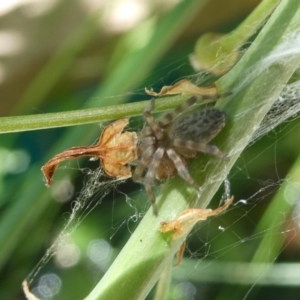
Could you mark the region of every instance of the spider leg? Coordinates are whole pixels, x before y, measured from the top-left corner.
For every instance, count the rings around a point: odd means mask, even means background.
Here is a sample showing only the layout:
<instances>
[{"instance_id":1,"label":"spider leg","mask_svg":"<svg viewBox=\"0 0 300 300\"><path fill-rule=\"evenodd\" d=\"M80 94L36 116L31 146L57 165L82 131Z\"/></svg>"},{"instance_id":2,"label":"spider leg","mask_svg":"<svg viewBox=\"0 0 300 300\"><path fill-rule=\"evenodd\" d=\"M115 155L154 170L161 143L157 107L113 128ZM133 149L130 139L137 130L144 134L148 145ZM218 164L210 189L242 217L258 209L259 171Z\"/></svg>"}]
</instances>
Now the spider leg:
<instances>
[{"instance_id":1,"label":"spider leg","mask_svg":"<svg viewBox=\"0 0 300 300\"><path fill-rule=\"evenodd\" d=\"M150 130L149 129L149 128L144 128L146 129L142 130L142 134L147 135L153 133L156 138L156 139L160 140L163 138L163 134L158 124L154 118L151 112L154 108L155 99L153 98L150 103L149 106L145 109L143 114L147 123L148 123Z\"/></svg>"},{"instance_id":2,"label":"spider leg","mask_svg":"<svg viewBox=\"0 0 300 300\"><path fill-rule=\"evenodd\" d=\"M193 179L190 175L187 169L179 155L178 155L174 149L170 148L166 150L168 157L172 160L178 173L180 176L181 177L198 191L199 191L200 188Z\"/></svg>"},{"instance_id":3,"label":"spider leg","mask_svg":"<svg viewBox=\"0 0 300 300\"><path fill-rule=\"evenodd\" d=\"M160 127L165 127L171 123L177 116L178 115L185 110L196 103L196 102L200 100L211 99L216 99L216 100L222 97L227 96L227 94L221 94L223 95L215 94L209 94L205 95L201 95L197 97L194 96L188 99L177 107L172 111L166 114L160 119L158 123Z\"/></svg>"},{"instance_id":4,"label":"spider leg","mask_svg":"<svg viewBox=\"0 0 300 300\"><path fill-rule=\"evenodd\" d=\"M159 126L164 127L171 123L176 117L178 115L186 109L191 106L197 102L197 98L194 96L193 96L181 104L170 112L164 115L159 121Z\"/></svg>"},{"instance_id":5,"label":"spider leg","mask_svg":"<svg viewBox=\"0 0 300 300\"><path fill-rule=\"evenodd\" d=\"M155 196L151 187L151 185L145 184L145 189L148 195L150 201L152 205L153 211L153 212L157 217L158 213L158 210L156 205Z\"/></svg>"},{"instance_id":6,"label":"spider leg","mask_svg":"<svg viewBox=\"0 0 300 300\"><path fill-rule=\"evenodd\" d=\"M172 145L176 147L188 149L200 152L211 154L220 158L225 158L225 156L216 146L202 143L198 142L188 141L180 139L175 139Z\"/></svg>"},{"instance_id":7,"label":"spider leg","mask_svg":"<svg viewBox=\"0 0 300 300\"><path fill-rule=\"evenodd\" d=\"M150 147L148 147L146 151L142 154L141 159L138 163L132 176L132 179L136 182L143 182L142 177L142 175L147 166L151 160L151 158L155 150L156 149L152 146Z\"/></svg>"},{"instance_id":8,"label":"spider leg","mask_svg":"<svg viewBox=\"0 0 300 300\"><path fill-rule=\"evenodd\" d=\"M155 175L158 168L161 162L161 158L162 159L165 152L165 151L164 147L159 147L155 152L153 155L153 157L149 166L148 165L148 170L145 177L145 184L153 185L153 183L155 180Z\"/></svg>"},{"instance_id":9,"label":"spider leg","mask_svg":"<svg viewBox=\"0 0 300 300\"><path fill-rule=\"evenodd\" d=\"M154 214L157 215L157 209L155 201L155 197L153 191L151 187L153 184L155 180L155 175L165 151L164 147L159 147L155 152L152 159L145 177L144 184L150 200L152 204Z\"/></svg>"}]
</instances>

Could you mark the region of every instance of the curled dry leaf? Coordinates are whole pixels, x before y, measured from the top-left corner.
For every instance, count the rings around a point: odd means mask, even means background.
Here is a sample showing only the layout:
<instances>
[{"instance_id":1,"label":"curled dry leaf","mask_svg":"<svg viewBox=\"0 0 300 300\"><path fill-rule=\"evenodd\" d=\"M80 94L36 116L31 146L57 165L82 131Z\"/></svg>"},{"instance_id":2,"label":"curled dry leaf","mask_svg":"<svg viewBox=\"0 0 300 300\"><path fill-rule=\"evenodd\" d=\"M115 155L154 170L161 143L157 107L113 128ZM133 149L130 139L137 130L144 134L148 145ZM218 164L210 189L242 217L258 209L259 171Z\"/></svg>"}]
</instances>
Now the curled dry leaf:
<instances>
[{"instance_id":1,"label":"curled dry leaf","mask_svg":"<svg viewBox=\"0 0 300 300\"><path fill-rule=\"evenodd\" d=\"M23 291L25 295L28 300L41 300L35 296L35 295L30 292L27 280L24 280L22 284L23 288Z\"/></svg>"},{"instance_id":2,"label":"curled dry leaf","mask_svg":"<svg viewBox=\"0 0 300 300\"><path fill-rule=\"evenodd\" d=\"M229 198L231 199L226 200L224 204L218 208L214 210L210 209L189 209L185 210L173 221L169 223L165 222L162 222L160 231L164 233L173 232L172 239L176 240L180 238L193 228L194 225L199 221L205 220L209 217L218 215L225 211L233 202L233 197Z\"/></svg>"},{"instance_id":3,"label":"curled dry leaf","mask_svg":"<svg viewBox=\"0 0 300 300\"><path fill-rule=\"evenodd\" d=\"M171 86L166 86L162 87L161 91L157 93L151 90L145 89L145 91L148 95L156 97L164 96L169 95L183 94L200 95L204 95L217 94L217 89L215 85L213 85L206 87L198 87L188 80L184 79L179 81L173 85Z\"/></svg>"},{"instance_id":4,"label":"curled dry leaf","mask_svg":"<svg viewBox=\"0 0 300 300\"><path fill-rule=\"evenodd\" d=\"M103 130L98 143L92 146L73 147L55 156L42 167L42 170L46 180L46 185L50 187L56 169L61 162L71 159L83 156L89 156L98 157L106 174L113 177L122 178L126 178L131 177L131 170L128 164L137 158L137 151L136 147L137 141L137 134L134 132L122 132L125 126L129 123L129 119L120 119L110 124Z\"/></svg>"},{"instance_id":5,"label":"curled dry leaf","mask_svg":"<svg viewBox=\"0 0 300 300\"><path fill-rule=\"evenodd\" d=\"M169 223L165 222L161 222L161 227L160 231L164 233L171 232L173 233L172 237L174 241L180 238L193 228L194 225L199 221L205 220L209 217L218 215L225 211L233 202L233 197L226 200L224 204L218 208L214 210L210 209L188 209L184 211L173 221ZM186 240L184 240L177 253L177 257L175 266L179 266L183 258L184 252L186 245Z\"/></svg>"}]
</instances>

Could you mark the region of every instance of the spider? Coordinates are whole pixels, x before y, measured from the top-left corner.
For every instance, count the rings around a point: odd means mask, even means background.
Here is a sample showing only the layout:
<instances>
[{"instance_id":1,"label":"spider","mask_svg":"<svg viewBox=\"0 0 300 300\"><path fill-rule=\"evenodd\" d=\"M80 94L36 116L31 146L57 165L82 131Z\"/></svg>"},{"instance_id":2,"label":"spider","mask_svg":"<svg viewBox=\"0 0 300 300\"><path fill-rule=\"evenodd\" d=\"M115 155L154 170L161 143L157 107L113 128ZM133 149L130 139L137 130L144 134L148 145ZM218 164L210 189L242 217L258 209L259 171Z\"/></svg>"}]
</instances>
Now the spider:
<instances>
[{"instance_id":1,"label":"spider","mask_svg":"<svg viewBox=\"0 0 300 300\"><path fill-rule=\"evenodd\" d=\"M208 94L197 97L191 97L172 111L166 114L157 120L155 120L152 114L155 104L154 97L150 102L149 106L145 109L143 114L147 125L141 131L138 135L138 159L136 162L136 167L132 175L132 179L136 182L143 183L146 191L152 204L154 215L158 212L152 187L162 180L173 176L177 174L198 191L200 188L190 175L187 167L188 159L196 157L197 152L208 153L224 159L223 153L215 146L208 144L220 131L225 125L226 121L226 117L225 113L216 108L212 107L204 109L195 108L192 113L182 114L199 100L210 99L217 99L228 95Z\"/></svg>"}]
</instances>

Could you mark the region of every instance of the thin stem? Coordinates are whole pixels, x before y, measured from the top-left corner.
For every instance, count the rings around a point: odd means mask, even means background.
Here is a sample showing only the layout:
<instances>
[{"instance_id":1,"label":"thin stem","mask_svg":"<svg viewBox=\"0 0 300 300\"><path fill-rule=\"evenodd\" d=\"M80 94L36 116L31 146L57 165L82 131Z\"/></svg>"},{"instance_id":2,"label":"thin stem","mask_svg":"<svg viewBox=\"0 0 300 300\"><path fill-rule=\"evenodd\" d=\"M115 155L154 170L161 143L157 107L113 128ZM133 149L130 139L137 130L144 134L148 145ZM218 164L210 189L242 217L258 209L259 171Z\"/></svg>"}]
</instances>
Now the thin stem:
<instances>
[{"instance_id":1,"label":"thin stem","mask_svg":"<svg viewBox=\"0 0 300 300\"><path fill-rule=\"evenodd\" d=\"M161 275L157 285L155 294L154 299L155 300L163 300L167 299L171 282L172 273L173 267L173 261L170 261L170 263L166 265L166 266Z\"/></svg>"}]
</instances>

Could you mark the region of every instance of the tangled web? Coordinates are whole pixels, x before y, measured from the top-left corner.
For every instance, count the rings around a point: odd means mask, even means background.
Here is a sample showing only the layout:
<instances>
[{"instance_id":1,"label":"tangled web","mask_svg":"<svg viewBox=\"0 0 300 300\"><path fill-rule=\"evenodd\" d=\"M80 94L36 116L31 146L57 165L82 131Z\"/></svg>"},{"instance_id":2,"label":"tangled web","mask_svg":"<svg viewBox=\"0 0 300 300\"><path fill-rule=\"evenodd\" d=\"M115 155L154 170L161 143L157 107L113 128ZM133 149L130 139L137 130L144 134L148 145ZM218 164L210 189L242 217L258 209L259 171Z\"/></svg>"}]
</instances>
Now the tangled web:
<instances>
[{"instance_id":1,"label":"tangled web","mask_svg":"<svg viewBox=\"0 0 300 300\"><path fill-rule=\"evenodd\" d=\"M279 98L275 101L273 105L265 117L260 125L258 130L254 134L249 144L249 146L256 142L260 137L265 136L269 132L276 128L279 125L283 123L287 120L293 117L297 117L300 109L300 80L292 83L285 86L280 94Z\"/></svg>"}]
</instances>

